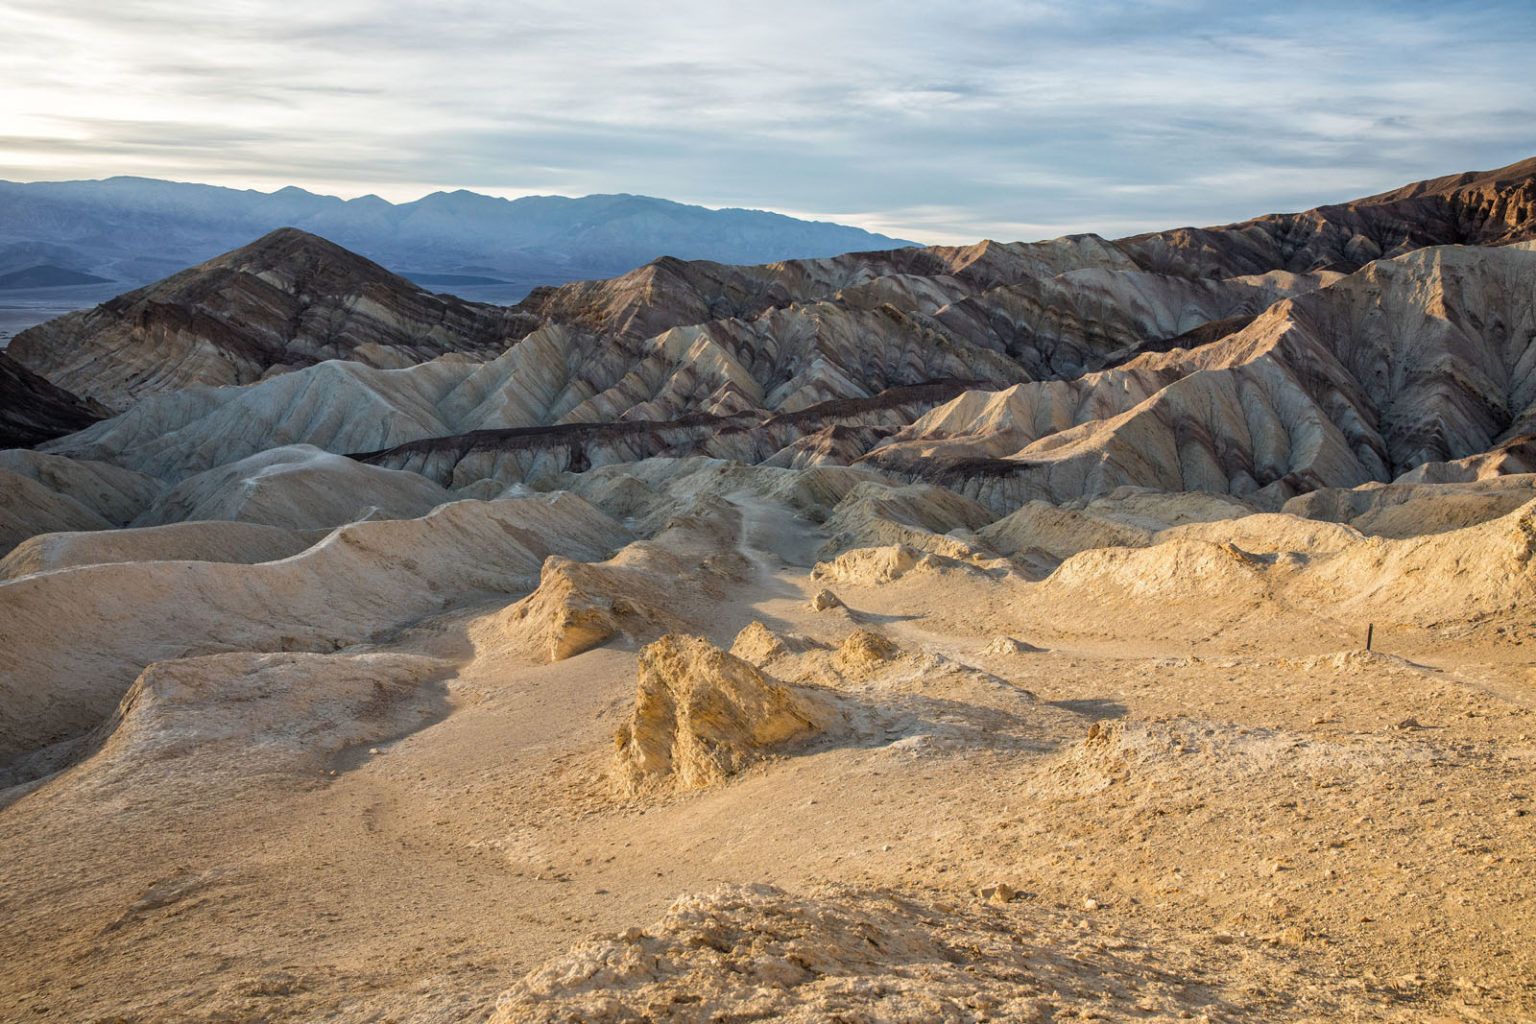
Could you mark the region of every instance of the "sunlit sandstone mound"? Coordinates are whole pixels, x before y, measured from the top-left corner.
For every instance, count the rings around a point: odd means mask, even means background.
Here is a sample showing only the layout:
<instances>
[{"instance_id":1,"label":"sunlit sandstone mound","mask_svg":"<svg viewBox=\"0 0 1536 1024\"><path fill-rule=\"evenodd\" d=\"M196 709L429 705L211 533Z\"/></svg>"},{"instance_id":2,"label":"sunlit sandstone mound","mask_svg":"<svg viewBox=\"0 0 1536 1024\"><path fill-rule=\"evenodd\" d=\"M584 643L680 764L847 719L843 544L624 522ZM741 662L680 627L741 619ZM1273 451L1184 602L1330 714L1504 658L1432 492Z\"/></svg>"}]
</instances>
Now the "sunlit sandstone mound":
<instances>
[{"instance_id":1,"label":"sunlit sandstone mound","mask_svg":"<svg viewBox=\"0 0 1536 1024\"><path fill-rule=\"evenodd\" d=\"M616 736L614 773L623 788L633 793L665 786L683 790L704 788L735 774L756 760L814 738L834 721L837 714L827 698L803 688L776 683L749 663L698 638L672 634L646 647L640 654L634 712Z\"/></svg>"}]
</instances>

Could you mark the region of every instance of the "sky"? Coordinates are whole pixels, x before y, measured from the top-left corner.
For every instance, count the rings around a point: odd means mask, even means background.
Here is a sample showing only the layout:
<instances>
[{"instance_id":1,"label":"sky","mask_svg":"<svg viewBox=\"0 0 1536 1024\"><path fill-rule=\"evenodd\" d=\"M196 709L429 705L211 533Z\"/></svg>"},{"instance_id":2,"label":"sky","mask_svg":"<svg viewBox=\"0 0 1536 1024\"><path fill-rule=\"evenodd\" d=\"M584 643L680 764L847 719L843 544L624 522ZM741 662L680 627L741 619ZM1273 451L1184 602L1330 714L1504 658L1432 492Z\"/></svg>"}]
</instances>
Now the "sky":
<instances>
[{"instance_id":1,"label":"sky","mask_svg":"<svg viewBox=\"0 0 1536 1024\"><path fill-rule=\"evenodd\" d=\"M1113 236L1185 224L1211 224L1370 194L1419 178L1507 164L1536 154L1536 0L1247 4L1175 0L1044 2L865 0L503 2L371 0L227 0L203 6L164 0L0 0L6 54L0 60L0 179L23 181L138 175L269 190L291 184L345 197L374 193L397 202L456 187L500 195L634 192L711 206L742 206L849 223L928 243L1047 237L1080 230Z\"/></svg>"}]
</instances>

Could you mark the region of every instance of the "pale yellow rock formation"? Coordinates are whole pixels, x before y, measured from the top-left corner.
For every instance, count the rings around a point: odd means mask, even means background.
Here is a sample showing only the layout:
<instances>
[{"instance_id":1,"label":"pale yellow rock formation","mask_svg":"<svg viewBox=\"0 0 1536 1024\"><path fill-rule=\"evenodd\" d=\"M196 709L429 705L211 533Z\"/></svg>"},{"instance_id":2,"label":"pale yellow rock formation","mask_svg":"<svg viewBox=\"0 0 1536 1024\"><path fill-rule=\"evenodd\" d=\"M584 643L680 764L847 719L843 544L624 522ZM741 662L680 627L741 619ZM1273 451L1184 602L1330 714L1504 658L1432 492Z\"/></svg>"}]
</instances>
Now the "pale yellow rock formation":
<instances>
[{"instance_id":1,"label":"pale yellow rock formation","mask_svg":"<svg viewBox=\"0 0 1536 1024\"><path fill-rule=\"evenodd\" d=\"M819 734L831 724L836 713L827 698L777 683L762 674L755 666L696 637L671 634L646 647L640 654L634 711L615 737L615 776L625 791L634 793L653 788L698 789L718 783L765 756L782 752Z\"/></svg>"}]
</instances>

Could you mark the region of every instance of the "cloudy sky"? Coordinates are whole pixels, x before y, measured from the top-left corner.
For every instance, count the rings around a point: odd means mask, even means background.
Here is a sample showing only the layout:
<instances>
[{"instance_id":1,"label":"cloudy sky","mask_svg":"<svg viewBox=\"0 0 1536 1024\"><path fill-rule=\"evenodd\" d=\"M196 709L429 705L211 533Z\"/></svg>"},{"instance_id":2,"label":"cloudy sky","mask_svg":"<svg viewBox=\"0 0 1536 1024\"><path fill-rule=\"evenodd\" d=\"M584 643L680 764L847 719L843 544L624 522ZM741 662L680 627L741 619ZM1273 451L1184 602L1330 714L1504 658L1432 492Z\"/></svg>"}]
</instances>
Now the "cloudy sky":
<instances>
[{"instance_id":1,"label":"cloudy sky","mask_svg":"<svg viewBox=\"0 0 1536 1024\"><path fill-rule=\"evenodd\" d=\"M714 206L748 206L853 223L928 242L1039 237L1086 229L1114 235L1184 223L1211 223L1365 194L1424 176L1499 166L1536 153L1536 2L1295 2L1271 5L1158 1L776 0L772 3L623 0L406 3L402 0L226 0L200 9L181 0L0 0L6 52L0 63L0 179L39 180L134 174L266 189L292 184L349 197L372 192L398 201L457 186L498 194L637 192Z\"/></svg>"}]
</instances>

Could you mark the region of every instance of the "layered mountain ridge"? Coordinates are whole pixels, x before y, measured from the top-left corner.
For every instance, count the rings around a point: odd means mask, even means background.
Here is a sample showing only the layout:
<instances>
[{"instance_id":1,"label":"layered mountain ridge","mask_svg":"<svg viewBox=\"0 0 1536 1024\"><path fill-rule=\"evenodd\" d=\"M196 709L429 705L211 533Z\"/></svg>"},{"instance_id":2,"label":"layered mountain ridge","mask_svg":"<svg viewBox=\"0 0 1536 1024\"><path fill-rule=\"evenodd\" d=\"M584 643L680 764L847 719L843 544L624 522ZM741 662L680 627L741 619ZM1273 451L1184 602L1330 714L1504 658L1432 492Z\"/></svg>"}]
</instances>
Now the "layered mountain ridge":
<instances>
[{"instance_id":1,"label":"layered mountain ridge","mask_svg":"<svg viewBox=\"0 0 1536 1024\"><path fill-rule=\"evenodd\" d=\"M12 357L68 389L121 410L141 395L171 391L193 385L251 384L267 375L339 357L375 366L404 366L453 351L483 358L495 354L533 322L501 309L429 293L381 267L311 234L282 228L249 245L87 311L70 314L18 334L8 350Z\"/></svg>"},{"instance_id":2,"label":"layered mountain ridge","mask_svg":"<svg viewBox=\"0 0 1536 1024\"><path fill-rule=\"evenodd\" d=\"M858 463L955 487L1005 514L1024 500L1088 498L1125 485L1224 491L1274 505L1309 489L1388 480L1428 463L1466 459L1531 428L1529 246L1512 240L1532 230L1524 215L1536 163L1438 180L1349 204L1192 235L1184 230L1114 242L1089 235L1042 242L906 249L744 267L664 258L618 278L540 290L514 308L485 307L433 295L314 237L287 230L142 291L22 334L12 356L64 386L127 411L52 448L175 481L275 446L301 443L427 474L444 486L464 487L483 477L537 484L541 474L661 455L701 455L788 466ZM1364 217L1378 237L1395 223L1397 253L1353 269L1353 257L1327 240L1362 227ZM1495 245L1463 245L1472 225Z\"/></svg>"}]
</instances>

